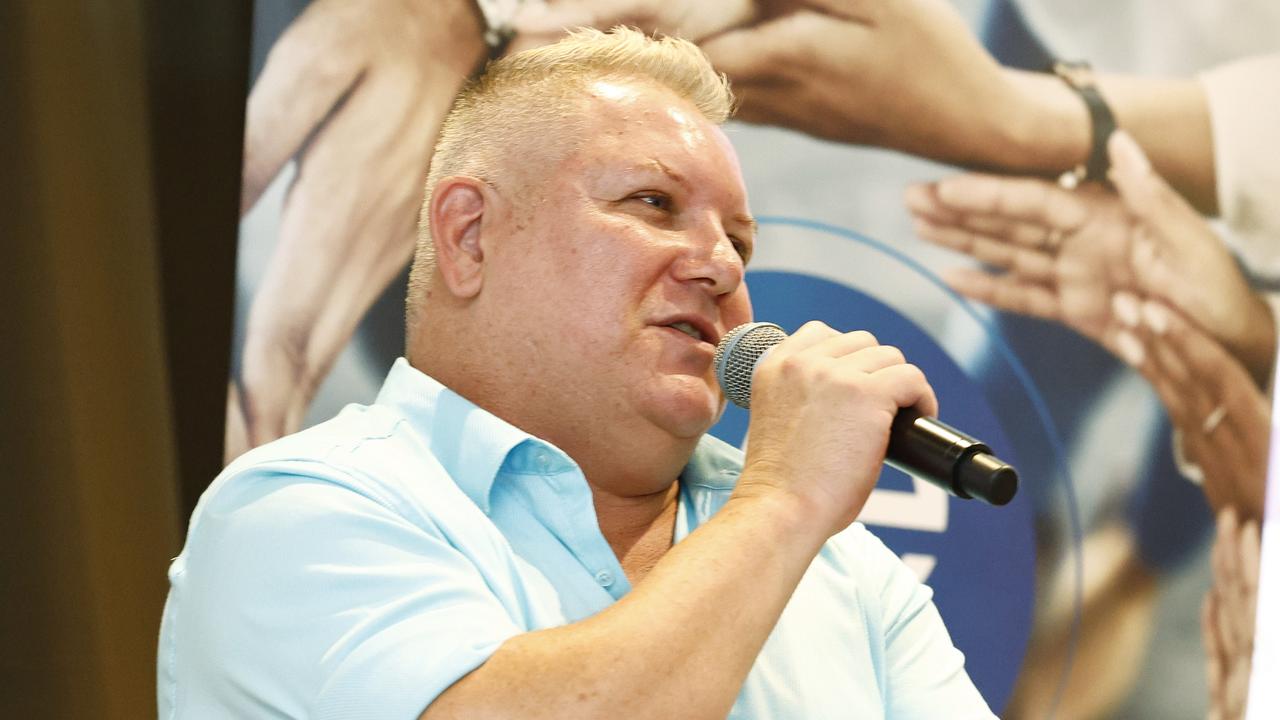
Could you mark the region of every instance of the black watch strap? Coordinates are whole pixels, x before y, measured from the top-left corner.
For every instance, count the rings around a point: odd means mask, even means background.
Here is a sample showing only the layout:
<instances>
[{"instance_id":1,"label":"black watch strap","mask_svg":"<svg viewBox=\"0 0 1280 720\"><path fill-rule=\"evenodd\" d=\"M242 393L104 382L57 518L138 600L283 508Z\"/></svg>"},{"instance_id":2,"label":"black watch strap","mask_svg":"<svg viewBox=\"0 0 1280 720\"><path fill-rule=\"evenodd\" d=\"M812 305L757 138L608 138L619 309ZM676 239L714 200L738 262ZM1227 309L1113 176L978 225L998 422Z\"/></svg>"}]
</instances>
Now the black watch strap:
<instances>
[{"instance_id":1,"label":"black watch strap","mask_svg":"<svg viewBox=\"0 0 1280 720\"><path fill-rule=\"evenodd\" d=\"M1083 99L1089 114L1091 130L1091 141L1089 155L1084 164L1066 172L1060 179L1061 184L1072 186L1084 180L1105 182L1110 165L1107 147L1108 138L1118 128L1113 112L1097 88L1090 65L1083 61L1056 61L1050 69Z\"/></svg>"}]
</instances>

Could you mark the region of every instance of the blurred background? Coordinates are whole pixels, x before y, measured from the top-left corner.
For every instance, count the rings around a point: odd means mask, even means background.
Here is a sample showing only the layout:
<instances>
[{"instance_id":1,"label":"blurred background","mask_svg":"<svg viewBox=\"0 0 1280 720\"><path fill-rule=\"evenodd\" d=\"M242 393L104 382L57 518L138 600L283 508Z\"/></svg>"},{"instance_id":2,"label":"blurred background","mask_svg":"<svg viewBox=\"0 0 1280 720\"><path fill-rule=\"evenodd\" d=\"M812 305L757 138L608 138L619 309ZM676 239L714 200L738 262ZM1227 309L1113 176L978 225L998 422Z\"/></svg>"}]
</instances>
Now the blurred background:
<instances>
[{"instance_id":1,"label":"blurred background","mask_svg":"<svg viewBox=\"0 0 1280 720\"><path fill-rule=\"evenodd\" d=\"M405 246L392 247L348 297L317 281L320 294L346 303L320 371L305 381L267 382L267 387L303 388L297 401L268 397L287 421L254 432L243 399L249 318L271 277L306 280L323 274L281 251L291 205L305 207L298 168L343 142L323 133L341 112L392 116L346 89L294 146L262 133L258 150L275 148L275 166L243 193L246 100L277 45L312 3L296 0L175 3L158 0L32 0L0 3L0 219L0 454L12 498L3 507L0 717L147 717L155 714L155 646L169 560L179 552L189 512L226 460L249 446L332 416L344 403L369 401L402 343ZM817 136L796 123L729 124L766 242L752 277L760 312L780 321L820 317L840 326L887 324L875 332L938 364L927 368L935 382L945 375L961 427L985 428L1021 454L1027 483L1019 506L999 517L953 502L947 534L912 532L912 504L896 515L873 504L866 520L899 552L928 560L915 568L936 588L944 617L983 618L1006 632L989 656L971 655L1013 717L1204 718L1208 704L1198 610L1211 584L1212 516L1201 491L1181 478L1170 453L1170 422L1153 390L1133 370L1067 329L962 300L937 281L958 256L917 236L903 188L955 174L953 167L899 151ZM1089 58L1103 71L1184 76L1240 56L1280 49L1280 14L1270 2L956 0L954 11L991 56L1007 67L1041 70L1052 57ZM381 201L372 161L323 168L346 181L349 212L351 246L370 232L359 201ZM975 583L974 539L1011 543ZM272 85L259 94L268 119L288 116L290 96ZM598 0L599 21L654 4L647 0ZM299 87L314 86L317 69L305 63L281 71ZM340 25L371 46L386 45L363 19ZM736 443L745 421L731 415L716 432ZM911 495L909 479L885 477L883 491ZM389 13L418 3L368 3ZM314 227L292 238L306 248ZM1280 287L1275 278L1254 279L1268 290Z\"/></svg>"},{"instance_id":2,"label":"blurred background","mask_svg":"<svg viewBox=\"0 0 1280 720\"><path fill-rule=\"evenodd\" d=\"M145 0L22 0L0 3L0 272L0 455L8 501L0 504L3 617L0 621L0 716L15 718L137 718L155 715L155 649L168 560L178 553L188 511L221 464L232 316L241 147L252 9L250 0L186 3Z\"/></svg>"}]
</instances>

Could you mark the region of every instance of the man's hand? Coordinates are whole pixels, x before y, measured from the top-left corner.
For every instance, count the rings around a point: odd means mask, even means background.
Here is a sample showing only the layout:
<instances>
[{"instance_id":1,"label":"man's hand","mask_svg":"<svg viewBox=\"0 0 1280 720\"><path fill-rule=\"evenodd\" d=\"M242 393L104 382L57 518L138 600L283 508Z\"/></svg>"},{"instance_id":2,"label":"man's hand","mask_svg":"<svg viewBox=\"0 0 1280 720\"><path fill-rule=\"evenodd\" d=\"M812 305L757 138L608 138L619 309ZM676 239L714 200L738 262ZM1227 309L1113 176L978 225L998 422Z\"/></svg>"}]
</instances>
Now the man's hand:
<instances>
[{"instance_id":1,"label":"man's hand","mask_svg":"<svg viewBox=\"0 0 1280 720\"><path fill-rule=\"evenodd\" d=\"M1139 291L1165 301L1207 330L1243 363L1260 387L1268 384L1276 352L1276 327L1269 305L1253 291L1225 245L1194 209L1153 170L1144 153L1127 133L1119 132L1110 139L1109 148L1113 169L1111 174L1134 228L1130 262Z\"/></svg>"},{"instance_id":2,"label":"man's hand","mask_svg":"<svg viewBox=\"0 0 1280 720\"><path fill-rule=\"evenodd\" d=\"M315 391L366 310L411 256L422 187L438 128L461 82L483 56L480 21L470 0L342 2L338 0L317 0L290 26L275 45L247 103L242 212L248 212L286 163L296 158L297 171L282 212L278 243L251 307L239 375L229 408L230 422L242 430L228 436L227 459L298 428Z\"/></svg>"},{"instance_id":3,"label":"man's hand","mask_svg":"<svg viewBox=\"0 0 1280 720\"><path fill-rule=\"evenodd\" d=\"M1212 720L1238 720L1244 717L1250 676L1260 568L1260 535L1258 525L1251 521L1240 523L1230 509L1219 513L1216 538L1212 553L1213 584L1202 606L1202 634L1206 655L1206 673L1210 703L1208 717Z\"/></svg>"},{"instance_id":4,"label":"man's hand","mask_svg":"<svg viewBox=\"0 0 1280 720\"><path fill-rule=\"evenodd\" d=\"M701 44L717 68L729 75L742 105L736 117L751 122L776 124L830 139L884 146L954 162L990 165L1009 147L1008 111L1024 100L1020 87L1001 70L946 0L913 0L891 3L850 0L737 0L726 3L656 3L651 0L552 0L543 6L530 5L517 17L518 43L537 43L581 24L603 28L621 24L683 37ZM1003 113L990 113L990 107L1005 108Z\"/></svg>"},{"instance_id":5,"label":"man's hand","mask_svg":"<svg viewBox=\"0 0 1280 720\"><path fill-rule=\"evenodd\" d=\"M1067 191L1046 180L965 175L909 189L906 201L922 238L968 254L994 269L954 271L948 279L960 293L1006 310L1059 320L1121 355L1130 349L1115 345L1121 319L1136 318L1137 304L1115 300L1114 294L1126 289L1165 301L1208 330L1246 365L1258 385L1267 383L1275 350L1275 328L1268 305L1251 290L1229 252L1200 216L1154 172L1128 134L1116 133L1109 146L1119 195L1094 188Z\"/></svg>"},{"instance_id":6,"label":"man's hand","mask_svg":"<svg viewBox=\"0 0 1280 720\"><path fill-rule=\"evenodd\" d=\"M757 25L724 33L702 44L715 66L728 74L742 103L737 117L750 122L780 125L834 140L887 147L949 162L981 166L998 165L1011 146L1009 117L1025 102L1019 87L981 46L960 16L946 0L906 0L886 3L867 0L811 0L762 2Z\"/></svg>"},{"instance_id":7,"label":"man's hand","mask_svg":"<svg viewBox=\"0 0 1280 720\"><path fill-rule=\"evenodd\" d=\"M900 407L914 407L925 415L937 415L937 399L918 367L907 363L898 348L880 345L869 332L840 333L819 322L811 322L772 349L757 367L753 378L752 409L744 471L735 495L745 496L777 489L799 499L819 525L825 519L831 535L850 524L862 508L879 475L888 442L890 426Z\"/></svg>"},{"instance_id":8,"label":"man's hand","mask_svg":"<svg viewBox=\"0 0 1280 720\"><path fill-rule=\"evenodd\" d=\"M1141 324L1129 330L1143 351L1129 359L1154 387L1177 430L1183 456L1197 467L1208 502L1217 512L1228 508L1237 516L1247 519L1262 519L1270 430L1270 403L1240 363L1210 336L1171 308L1149 300L1140 307Z\"/></svg>"},{"instance_id":9,"label":"man's hand","mask_svg":"<svg viewBox=\"0 0 1280 720\"><path fill-rule=\"evenodd\" d=\"M620 25L635 27L647 32L677 36L696 43L750 20L755 12L753 0L725 0L714 2L700 2L696 0L676 0L665 2L650 0L551 0L545 3L526 3L514 21L519 49L556 39L567 30L581 26L595 27L604 30Z\"/></svg>"},{"instance_id":10,"label":"man's hand","mask_svg":"<svg viewBox=\"0 0 1280 720\"><path fill-rule=\"evenodd\" d=\"M908 189L907 203L916 220L916 232L924 239L968 255L986 265L988 269L957 268L946 273L946 281L961 294L1004 310L1059 321L1120 355L1125 350L1117 345L1118 334L1125 326L1118 320L1112 294L1135 284L1128 260L1134 231L1117 199L1091 187L1072 193L1044 180L983 175L964 175Z\"/></svg>"}]
</instances>

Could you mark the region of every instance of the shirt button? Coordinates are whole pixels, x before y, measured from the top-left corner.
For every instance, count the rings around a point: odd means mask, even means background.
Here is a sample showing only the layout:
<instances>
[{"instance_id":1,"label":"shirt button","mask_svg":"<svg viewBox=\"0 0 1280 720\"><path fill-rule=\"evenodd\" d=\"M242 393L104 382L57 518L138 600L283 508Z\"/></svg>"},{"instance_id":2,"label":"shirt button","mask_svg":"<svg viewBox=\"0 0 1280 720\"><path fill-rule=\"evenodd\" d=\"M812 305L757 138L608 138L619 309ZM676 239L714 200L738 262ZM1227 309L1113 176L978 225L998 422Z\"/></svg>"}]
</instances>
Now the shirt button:
<instances>
[{"instance_id":1,"label":"shirt button","mask_svg":"<svg viewBox=\"0 0 1280 720\"><path fill-rule=\"evenodd\" d=\"M614 576L608 570L601 570L594 575L596 580L602 587L610 587L614 582Z\"/></svg>"},{"instance_id":2,"label":"shirt button","mask_svg":"<svg viewBox=\"0 0 1280 720\"><path fill-rule=\"evenodd\" d=\"M536 463L541 471L545 472L550 468L551 460L548 454L544 451L540 451L536 456Z\"/></svg>"}]
</instances>

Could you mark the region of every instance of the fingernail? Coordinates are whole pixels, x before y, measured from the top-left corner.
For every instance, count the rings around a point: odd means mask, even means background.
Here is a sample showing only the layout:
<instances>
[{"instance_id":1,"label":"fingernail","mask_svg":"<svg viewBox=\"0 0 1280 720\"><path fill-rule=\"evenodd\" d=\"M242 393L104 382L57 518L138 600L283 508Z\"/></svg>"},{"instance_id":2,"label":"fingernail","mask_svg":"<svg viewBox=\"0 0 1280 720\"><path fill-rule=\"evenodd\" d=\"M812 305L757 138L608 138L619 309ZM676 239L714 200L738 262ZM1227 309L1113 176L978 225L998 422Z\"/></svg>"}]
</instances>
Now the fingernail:
<instances>
[{"instance_id":1,"label":"fingernail","mask_svg":"<svg viewBox=\"0 0 1280 720\"><path fill-rule=\"evenodd\" d=\"M1141 305L1142 316L1145 323L1155 335L1162 335L1167 331L1169 324L1169 319L1168 310L1162 305L1153 301L1146 301Z\"/></svg>"},{"instance_id":2,"label":"fingernail","mask_svg":"<svg viewBox=\"0 0 1280 720\"><path fill-rule=\"evenodd\" d=\"M1130 293L1124 292L1117 292L1112 297L1112 309L1113 313L1122 325L1132 328L1137 327L1140 321L1140 305L1137 297Z\"/></svg>"},{"instance_id":3,"label":"fingernail","mask_svg":"<svg viewBox=\"0 0 1280 720\"><path fill-rule=\"evenodd\" d=\"M1112 163L1118 168L1128 167L1141 174L1150 171L1150 164L1145 154L1140 147L1128 133L1122 130L1118 130L1113 133L1108 142Z\"/></svg>"},{"instance_id":4,"label":"fingernail","mask_svg":"<svg viewBox=\"0 0 1280 720\"><path fill-rule=\"evenodd\" d=\"M1138 367L1142 365L1145 360L1145 349L1139 338L1127 331L1119 331L1116 336L1115 341L1118 352L1122 360L1131 366Z\"/></svg>"}]
</instances>

